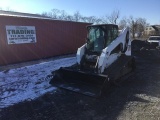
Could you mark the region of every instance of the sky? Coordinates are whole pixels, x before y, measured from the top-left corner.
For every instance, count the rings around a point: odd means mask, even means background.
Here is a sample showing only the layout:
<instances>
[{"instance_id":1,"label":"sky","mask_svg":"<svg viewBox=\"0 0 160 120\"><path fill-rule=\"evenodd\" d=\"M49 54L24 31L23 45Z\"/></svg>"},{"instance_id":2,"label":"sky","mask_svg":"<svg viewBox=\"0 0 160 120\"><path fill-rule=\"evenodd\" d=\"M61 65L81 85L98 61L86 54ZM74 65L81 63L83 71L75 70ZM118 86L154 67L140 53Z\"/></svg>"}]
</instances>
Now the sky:
<instances>
[{"instance_id":1,"label":"sky","mask_svg":"<svg viewBox=\"0 0 160 120\"><path fill-rule=\"evenodd\" d=\"M53 9L65 10L67 13L72 15L73 14L77 11L78 11L84 16L93 16L102 17L106 15L110 15L114 10L119 10L120 12L120 19L122 19L124 17L128 18L126 17L132 16L135 18L141 17L146 19L148 23L153 24L160 24L160 14L159 16L160 8L160 0L0 0L0 8L6 10L13 10L17 12L31 13L35 14L38 13L40 14L44 12L49 12Z\"/></svg>"}]
</instances>

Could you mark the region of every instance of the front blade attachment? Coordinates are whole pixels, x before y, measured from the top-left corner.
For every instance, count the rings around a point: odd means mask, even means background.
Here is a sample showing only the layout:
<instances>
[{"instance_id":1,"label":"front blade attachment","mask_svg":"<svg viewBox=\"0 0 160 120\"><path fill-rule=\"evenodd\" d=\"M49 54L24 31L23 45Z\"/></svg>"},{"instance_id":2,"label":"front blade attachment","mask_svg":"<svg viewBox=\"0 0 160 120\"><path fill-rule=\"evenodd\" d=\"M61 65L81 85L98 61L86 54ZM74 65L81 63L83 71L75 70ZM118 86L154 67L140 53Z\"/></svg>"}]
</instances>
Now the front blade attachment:
<instances>
[{"instance_id":1,"label":"front blade attachment","mask_svg":"<svg viewBox=\"0 0 160 120\"><path fill-rule=\"evenodd\" d=\"M60 69L54 72L54 77L51 79L50 84L51 84L58 87L73 91L84 94L89 96L98 97L102 94L102 92L109 83L108 82L108 77L106 75L91 73L75 70L74 70L67 68L60 68Z\"/></svg>"}]
</instances>

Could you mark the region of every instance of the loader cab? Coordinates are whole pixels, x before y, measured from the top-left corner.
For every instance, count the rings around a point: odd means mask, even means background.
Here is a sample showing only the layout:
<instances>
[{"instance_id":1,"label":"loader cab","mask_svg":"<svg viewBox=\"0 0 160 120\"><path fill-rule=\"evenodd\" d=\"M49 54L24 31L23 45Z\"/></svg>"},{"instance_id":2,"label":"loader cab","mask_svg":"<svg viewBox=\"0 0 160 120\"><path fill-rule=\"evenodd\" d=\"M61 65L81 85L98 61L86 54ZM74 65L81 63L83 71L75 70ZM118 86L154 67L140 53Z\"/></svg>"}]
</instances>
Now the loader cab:
<instances>
[{"instance_id":1,"label":"loader cab","mask_svg":"<svg viewBox=\"0 0 160 120\"><path fill-rule=\"evenodd\" d=\"M118 34L118 27L117 25L109 24L103 24L101 25L93 25L87 26L88 33L87 42L87 51L92 52L99 54L101 53L103 49L107 47L113 40L117 38Z\"/></svg>"}]
</instances>

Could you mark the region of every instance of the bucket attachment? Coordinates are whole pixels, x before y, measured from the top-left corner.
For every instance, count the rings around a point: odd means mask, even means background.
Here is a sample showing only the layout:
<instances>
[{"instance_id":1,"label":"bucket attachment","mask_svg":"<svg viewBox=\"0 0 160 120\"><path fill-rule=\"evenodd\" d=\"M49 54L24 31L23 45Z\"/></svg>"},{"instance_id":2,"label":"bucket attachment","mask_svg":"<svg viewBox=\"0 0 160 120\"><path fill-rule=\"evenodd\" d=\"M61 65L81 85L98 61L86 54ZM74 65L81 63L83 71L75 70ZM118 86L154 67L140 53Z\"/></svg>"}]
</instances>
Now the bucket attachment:
<instances>
[{"instance_id":1,"label":"bucket attachment","mask_svg":"<svg viewBox=\"0 0 160 120\"><path fill-rule=\"evenodd\" d=\"M69 68L60 68L60 69L54 72L54 77L51 79L50 84L51 84L58 87L73 91L81 93L86 95L95 97L99 97L104 89L109 84L107 75L97 74L84 72Z\"/></svg>"}]
</instances>

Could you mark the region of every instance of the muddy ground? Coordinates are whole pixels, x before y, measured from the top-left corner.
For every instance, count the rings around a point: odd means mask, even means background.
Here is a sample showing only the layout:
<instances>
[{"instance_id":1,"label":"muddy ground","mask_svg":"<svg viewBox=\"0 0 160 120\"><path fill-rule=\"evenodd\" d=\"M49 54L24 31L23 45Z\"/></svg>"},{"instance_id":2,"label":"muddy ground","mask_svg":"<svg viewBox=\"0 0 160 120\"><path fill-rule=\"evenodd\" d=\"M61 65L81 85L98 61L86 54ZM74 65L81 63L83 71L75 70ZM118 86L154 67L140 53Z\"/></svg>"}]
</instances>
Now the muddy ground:
<instances>
[{"instance_id":1,"label":"muddy ground","mask_svg":"<svg viewBox=\"0 0 160 120\"><path fill-rule=\"evenodd\" d=\"M0 109L0 119L3 120L137 120L160 120L160 50L155 48L150 48L143 45L142 42L142 49L136 46L136 47L132 54L135 56L136 62L136 68L134 72L130 77L126 78L121 78L126 80L124 81L117 86L112 86L109 91L100 98L94 98L79 94L74 92L66 91L61 89L57 89L56 91L48 93L34 100L22 102L7 108Z\"/></svg>"}]
</instances>

